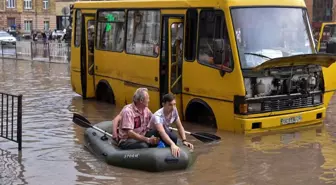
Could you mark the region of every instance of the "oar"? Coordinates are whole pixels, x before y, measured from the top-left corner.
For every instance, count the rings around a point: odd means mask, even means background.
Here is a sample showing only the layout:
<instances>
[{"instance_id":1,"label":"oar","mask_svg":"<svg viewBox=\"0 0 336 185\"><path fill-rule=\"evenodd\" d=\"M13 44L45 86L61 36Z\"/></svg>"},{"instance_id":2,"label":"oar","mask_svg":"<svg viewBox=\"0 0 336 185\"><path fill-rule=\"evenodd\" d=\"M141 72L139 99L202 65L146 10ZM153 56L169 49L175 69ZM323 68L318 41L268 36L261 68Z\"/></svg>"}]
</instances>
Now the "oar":
<instances>
[{"instance_id":1,"label":"oar","mask_svg":"<svg viewBox=\"0 0 336 185\"><path fill-rule=\"evenodd\" d=\"M213 134L202 132L198 132L194 133L186 131L185 132L185 133L193 136L197 139L201 141L206 143L207 142L211 142L219 140L221 140L221 137L218 136ZM172 130L178 131L178 129L170 127L168 128Z\"/></svg>"},{"instance_id":2,"label":"oar","mask_svg":"<svg viewBox=\"0 0 336 185\"><path fill-rule=\"evenodd\" d=\"M73 120L73 122L82 127L87 128L92 128L110 137L114 137L112 135L105 131L95 126L92 126L90 122L84 117L76 113L74 113Z\"/></svg>"}]
</instances>

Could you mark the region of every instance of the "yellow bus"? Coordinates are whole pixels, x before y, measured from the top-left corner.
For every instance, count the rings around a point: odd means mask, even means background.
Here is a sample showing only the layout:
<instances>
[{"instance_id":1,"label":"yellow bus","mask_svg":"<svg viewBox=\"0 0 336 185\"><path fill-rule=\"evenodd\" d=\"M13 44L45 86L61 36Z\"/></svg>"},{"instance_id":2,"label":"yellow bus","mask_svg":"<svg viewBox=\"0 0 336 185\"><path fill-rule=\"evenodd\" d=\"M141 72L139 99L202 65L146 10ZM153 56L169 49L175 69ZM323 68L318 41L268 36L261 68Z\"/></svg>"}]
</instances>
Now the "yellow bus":
<instances>
[{"instance_id":1,"label":"yellow bus","mask_svg":"<svg viewBox=\"0 0 336 185\"><path fill-rule=\"evenodd\" d=\"M326 113L326 108L335 89L336 84L324 74L332 75L331 68L336 68L334 64L336 56L316 54L315 46L304 0L271 0L209 0L205 1L193 0L119 0L117 1L103 1L75 2L73 8L71 54L71 83L74 91L86 98L94 98L121 106L132 102L132 96L136 88L148 87L150 96L150 109L154 111L161 107L160 100L163 94L172 93L176 95L178 109L182 119L188 121L208 124L222 130L248 134L310 125L321 124Z\"/></svg>"}]
</instances>

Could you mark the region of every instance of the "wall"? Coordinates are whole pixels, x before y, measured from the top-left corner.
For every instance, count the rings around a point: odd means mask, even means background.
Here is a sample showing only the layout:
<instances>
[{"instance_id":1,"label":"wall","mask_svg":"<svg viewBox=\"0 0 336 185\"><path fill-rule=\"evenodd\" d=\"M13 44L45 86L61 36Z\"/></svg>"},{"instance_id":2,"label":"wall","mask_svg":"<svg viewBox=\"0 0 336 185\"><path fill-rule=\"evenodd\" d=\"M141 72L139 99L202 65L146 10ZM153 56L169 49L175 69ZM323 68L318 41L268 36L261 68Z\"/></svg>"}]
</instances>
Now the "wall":
<instances>
[{"instance_id":1,"label":"wall","mask_svg":"<svg viewBox=\"0 0 336 185\"><path fill-rule=\"evenodd\" d=\"M56 28L56 16L54 15L38 15L37 18L37 29L43 31L44 29L44 21L49 21L49 27L52 31L53 30Z\"/></svg>"},{"instance_id":2,"label":"wall","mask_svg":"<svg viewBox=\"0 0 336 185\"><path fill-rule=\"evenodd\" d=\"M55 15L56 8L56 4L55 0L49 0L49 8L47 9L43 9L43 0L37 0L36 3L36 10L37 14L44 14L44 15L48 14Z\"/></svg>"},{"instance_id":3,"label":"wall","mask_svg":"<svg viewBox=\"0 0 336 185\"><path fill-rule=\"evenodd\" d=\"M63 16L62 9L65 7L69 7L71 3L72 4L74 3L71 1L67 2L56 2L56 16Z\"/></svg>"},{"instance_id":4,"label":"wall","mask_svg":"<svg viewBox=\"0 0 336 185\"><path fill-rule=\"evenodd\" d=\"M7 25L7 18L15 18L15 24L17 25L21 23L21 18L20 13L14 12L6 13L2 12L4 13L0 13L0 27L1 31L3 29L7 30L7 29L9 25Z\"/></svg>"},{"instance_id":5,"label":"wall","mask_svg":"<svg viewBox=\"0 0 336 185\"><path fill-rule=\"evenodd\" d=\"M20 25L21 23L21 28L22 32L26 32L24 29L24 21L27 20L32 20L33 24L32 27L33 25L33 29L35 29L36 17L34 12L29 12L31 13L25 13L21 15L21 21Z\"/></svg>"},{"instance_id":6,"label":"wall","mask_svg":"<svg viewBox=\"0 0 336 185\"><path fill-rule=\"evenodd\" d=\"M5 10L5 6L6 2L5 4L6 0L0 0L0 12L4 12Z\"/></svg>"},{"instance_id":7,"label":"wall","mask_svg":"<svg viewBox=\"0 0 336 185\"><path fill-rule=\"evenodd\" d=\"M313 12L313 1L315 0L305 0L305 1L307 8L307 9L309 16L310 23L312 24Z\"/></svg>"}]
</instances>

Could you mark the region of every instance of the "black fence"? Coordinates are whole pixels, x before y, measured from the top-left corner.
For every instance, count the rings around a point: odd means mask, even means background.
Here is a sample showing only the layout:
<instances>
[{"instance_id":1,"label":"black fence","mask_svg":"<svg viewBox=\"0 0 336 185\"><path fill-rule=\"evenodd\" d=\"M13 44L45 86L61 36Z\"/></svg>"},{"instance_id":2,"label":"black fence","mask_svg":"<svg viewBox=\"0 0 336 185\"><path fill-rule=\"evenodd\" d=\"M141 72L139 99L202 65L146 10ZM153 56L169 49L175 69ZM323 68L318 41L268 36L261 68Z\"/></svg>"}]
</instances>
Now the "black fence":
<instances>
[{"instance_id":1,"label":"black fence","mask_svg":"<svg viewBox=\"0 0 336 185\"><path fill-rule=\"evenodd\" d=\"M1 111L0 116L0 137L4 138L11 141L18 143L18 149L21 150L22 148L22 95L13 95L5 93L0 93L0 107Z\"/></svg>"}]
</instances>

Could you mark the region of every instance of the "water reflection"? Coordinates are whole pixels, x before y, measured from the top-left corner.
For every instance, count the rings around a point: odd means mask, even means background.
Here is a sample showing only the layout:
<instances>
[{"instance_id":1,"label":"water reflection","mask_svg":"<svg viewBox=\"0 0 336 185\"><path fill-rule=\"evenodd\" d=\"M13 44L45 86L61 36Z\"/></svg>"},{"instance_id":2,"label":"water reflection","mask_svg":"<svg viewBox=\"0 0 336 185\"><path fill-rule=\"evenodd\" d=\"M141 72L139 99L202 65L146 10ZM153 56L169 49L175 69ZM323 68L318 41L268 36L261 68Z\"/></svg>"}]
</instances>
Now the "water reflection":
<instances>
[{"instance_id":1,"label":"water reflection","mask_svg":"<svg viewBox=\"0 0 336 185\"><path fill-rule=\"evenodd\" d=\"M25 168L23 164L22 163L22 153L20 152L16 154L14 154L6 150L4 150L0 149L0 158L5 160L0 160L0 184L8 185L11 184L28 184L25 179L24 176Z\"/></svg>"},{"instance_id":2,"label":"water reflection","mask_svg":"<svg viewBox=\"0 0 336 185\"><path fill-rule=\"evenodd\" d=\"M302 183L320 184L321 183L335 183L336 169L336 146L334 142L335 139L329 134L324 126L318 126L318 127L297 132L274 135L264 136L259 140L255 140L255 138L246 138L247 147L257 152L262 152L265 156L271 155L273 159L272 166L276 166L271 170L285 175L292 176L292 180ZM265 158L261 160L268 160Z\"/></svg>"}]
</instances>

